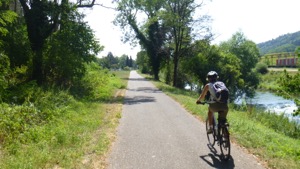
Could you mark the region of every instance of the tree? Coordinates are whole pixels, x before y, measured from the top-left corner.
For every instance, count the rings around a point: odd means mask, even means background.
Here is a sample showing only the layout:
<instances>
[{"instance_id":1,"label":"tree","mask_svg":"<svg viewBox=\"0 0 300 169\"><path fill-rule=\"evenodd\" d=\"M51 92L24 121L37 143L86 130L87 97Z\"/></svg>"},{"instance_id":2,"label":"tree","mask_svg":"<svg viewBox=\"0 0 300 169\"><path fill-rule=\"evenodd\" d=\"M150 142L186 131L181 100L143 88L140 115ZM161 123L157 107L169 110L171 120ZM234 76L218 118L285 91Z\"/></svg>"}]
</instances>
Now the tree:
<instances>
[{"instance_id":1,"label":"tree","mask_svg":"<svg viewBox=\"0 0 300 169\"><path fill-rule=\"evenodd\" d=\"M257 74L253 69L256 65L258 61L259 55L259 51L255 43L254 42L247 39L242 32L237 32L237 33L233 35L231 39L227 41L220 44L220 48L226 53L230 53L234 55L240 60L239 65L240 67L241 77L240 77L244 82L243 86L240 86L239 94L247 93L249 97L250 96L254 94L254 89L256 89L259 82L258 76Z\"/></svg>"},{"instance_id":2,"label":"tree","mask_svg":"<svg viewBox=\"0 0 300 169\"><path fill-rule=\"evenodd\" d=\"M58 1L42 0L34 0L30 1L24 0L19 0L22 6L24 14L25 21L27 26L28 38L30 42L31 48L34 54L32 61L32 68L33 66L32 75L32 80L36 80L38 84L42 84L45 79L43 65L43 48L46 40L52 33L58 31L59 27L60 20L63 20L66 15L70 12L72 8L88 7L92 7L96 1L94 0L90 2L81 0L77 1L77 4L72 4L67 0Z\"/></svg>"},{"instance_id":3,"label":"tree","mask_svg":"<svg viewBox=\"0 0 300 169\"><path fill-rule=\"evenodd\" d=\"M208 27L204 23L210 19L206 16L194 19L192 14L203 4L197 4L192 0L166 0L160 1L156 0L152 1L130 0L119 0L118 3L119 16L118 14L116 21L125 31L126 26L130 24L131 30L135 35L131 33L126 33L126 40L130 39L133 40L137 38L145 51L147 51L154 76L158 81L158 74L163 61L167 62L171 61L169 56L170 54L174 65L173 78L173 85L177 86L178 79L177 79L179 59L185 56L189 49L191 43L193 39L192 32L200 36L202 30L208 30ZM140 14L144 14L145 18L145 22L138 22L143 15ZM170 67L169 63L166 64ZM196 25L197 29L194 29Z\"/></svg>"},{"instance_id":4,"label":"tree","mask_svg":"<svg viewBox=\"0 0 300 169\"><path fill-rule=\"evenodd\" d=\"M124 69L127 65L126 66L127 60L127 58L128 56L124 54L119 58L119 68Z\"/></svg>"},{"instance_id":5,"label":"tree","mask_svg":"<svg viewBox=\"0 0 300 169\"><path fill-rule=\"evenodd\" d=\"M92 30L83 19L84 15L81 14L75 10L71 10L68 14L61 22L62 26L59 31L53 33L49 39L44 42L47 47L44 51L44 56L43 65L45 68L44 75L48 82L51 82L63 86L69 87L73 85L79 81L84 75L86 71L86 67L85 64L94 61L97 54L99 52L104 48L99 45L94 35Z\"/></svg>"},{"instance_id":6,"label":"tree","mask_svg":"<svg viewBox=\"0 0 300 169\"><path fill-rule=\"evenodd\" d=\"M297 98L299 98L300 88L300 72L299 74L300 68L298 68L298 72L297 73L293 75L289 74L286 70L284 70L284 74L280 80L278 80L279 85L281 90L280 92L286 97L294 100L295 104L299 107L298 108L293 114L295 116L300 116L300 99ZM296 50L296 53L298 57L298 62L300 59L300 48L299 46Z\"/></svg>"},{"instance_id":7,"label":"tree","mask_svg":"<svg viewBox=\"0 0 300 169\"><path fill-rule=\"evenodd\" d=\"M193 39L192 30L197 36L201 35L201 31L205 30L209 35L209 27L205 24L209 23L210 17L205 15L198 18L193 18L193 14L195 13L196 9L201 7L202 3L197 5L194 0L167 0L165 6L165 11L163 12L162 19L166 26L170 28L169 30L170 38L170 43L169 45L172 50L171 56L172 56L174 66L173 71L173 86L180 87L176 84L180 81L178 78L178 71L180 58L187 57L187 54L191 48L191 43ZM199 38L204 38L203 36ZM194 28L197 27L197 29ZM209 37L211 36L206 36Z\"/></svg>"},{"instance_id":8,"label":"tree","mask_svg":"<svg viewBox=\"0 0 300 169\"><path fill-rule=\"evenodd\" d=\"M201 40L197 41L192 45L194 46L190 51L190 56L181 62L183 72L185 72L187 79L187 83L191 85L191 86L196 84L200 90L203 85L207 83L206 76L209 71L213 70L218 72L220 78L219 80L223 81L227 86L230 90L230 93L234 95L231 96L233 99L236 89L243 85L243 80L239 78L241 74L240 71L241 69L240 64L240 60L234 55L230 53L226 53L221 50L218 46L210 45L208 40Z\"/></svg>"},{"instance_id":9,"label":"tree","mask_svg":"<svg viewBox=\"0 0 300 169\"><path fill-rule=\"evenodd\" d=\"M133 0L115 0L118 4L118 9L119 13L115 20L115 24L119 25L125 32L128 27L129 31L125 33L125 42L130 40L135 41L133 40L137 39L142 47L142 48L146 50L151 66L152 71L154 75L154 79L159 80L159 76L158 76L162 59L167 53L164 47L164 42L165 38L164 27L159 20L159 14L163 9L163 5L164 1L156 0L149 1ZM146 17L146 22L137 22L141 18L137 18L137 15L141 16L141 15Z\"/></svg>"},{"instance_id":10,"label":"tree","mask_svg":"<svg viewBox=\"0 0 300 169\"><path fill-rule=\"evenodd\" d=\"M146 51L141 51L137 53L137 57L136 62L137 65L139 70L143 73L150 73L151 68L150 70L149 56L148 58L147 53Z\"/></svg>"}]
</instances>

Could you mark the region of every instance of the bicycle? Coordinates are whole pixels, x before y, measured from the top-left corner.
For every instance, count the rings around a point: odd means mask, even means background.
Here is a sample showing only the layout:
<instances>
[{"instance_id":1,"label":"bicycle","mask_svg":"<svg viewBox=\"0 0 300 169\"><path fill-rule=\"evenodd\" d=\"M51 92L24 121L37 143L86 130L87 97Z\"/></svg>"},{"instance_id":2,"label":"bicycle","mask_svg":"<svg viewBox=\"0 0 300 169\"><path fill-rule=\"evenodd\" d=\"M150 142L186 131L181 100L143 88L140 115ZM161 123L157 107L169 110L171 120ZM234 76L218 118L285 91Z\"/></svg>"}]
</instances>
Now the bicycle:
<instances>
[{"instance_id":1,"label":"bicycle","mask_svg":"<svg viewBox=\"0 0 300 169\"><path fill-rule=\"evenodd\" d=\"M208 139L209 145L213 147L215 145L216 141L220 147L221 155L222 158L226 161L229 159L230 155L231 147L230 142L229 123L225 122L227 121L222 121L218 119L218 123L217 124L216 119L214 113L213 114L213 129L212 133L209 133L207 132L207 137ZM209 131L210 125L208 120L208 116L206 119L206 131ZM203 104L203 105L207 102L197 102L197 104Z\"/></svg>"}]
</instances>

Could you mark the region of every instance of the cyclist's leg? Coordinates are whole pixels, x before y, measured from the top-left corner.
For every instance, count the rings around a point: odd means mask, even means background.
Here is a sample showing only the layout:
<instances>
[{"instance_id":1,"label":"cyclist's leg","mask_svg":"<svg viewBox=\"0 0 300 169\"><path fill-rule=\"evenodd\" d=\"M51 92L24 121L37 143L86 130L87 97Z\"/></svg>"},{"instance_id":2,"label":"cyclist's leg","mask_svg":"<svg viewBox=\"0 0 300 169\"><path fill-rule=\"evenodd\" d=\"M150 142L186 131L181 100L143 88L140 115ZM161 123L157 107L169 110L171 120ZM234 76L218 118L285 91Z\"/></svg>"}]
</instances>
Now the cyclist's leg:
<instances>
[{"instance_id":1,"label":"cyclist's leg","mask_svg":"<svg viewBox=\"0 0 300 169\"><path fill-rule=\"evenodd\" d=\"M218 116L218 120L219 124L224 123L228 122L227 121L228 107L228 105L226 104L220 104L219 107Z\"/></svg>"},{"instance_id":2,"label":"cyclist's leg","mask_svg":"<svg viewBox=\"0 0 300 169\"><path fill-rule=\"evenodd\" d=\"M206 117L208 117L207 121L208 119L207 133L208 134L214 133L213 132L213 114L209 109L208 111L208 116Z\"/></svg>"},{"instance_id":3,"label":"cyclist's leg","mask_svg":"<svg viewBox=\"0 0 300 169\"><path fill-rule=\"evenodd\" d=\"M210 105L209 103L208 112L209 123L211 127L216 124L214 123L216 122L213 122L214 111L215 112L219 112L217 111L217 107L216 103L211 103Z\"/></svg>"}]
</instances>

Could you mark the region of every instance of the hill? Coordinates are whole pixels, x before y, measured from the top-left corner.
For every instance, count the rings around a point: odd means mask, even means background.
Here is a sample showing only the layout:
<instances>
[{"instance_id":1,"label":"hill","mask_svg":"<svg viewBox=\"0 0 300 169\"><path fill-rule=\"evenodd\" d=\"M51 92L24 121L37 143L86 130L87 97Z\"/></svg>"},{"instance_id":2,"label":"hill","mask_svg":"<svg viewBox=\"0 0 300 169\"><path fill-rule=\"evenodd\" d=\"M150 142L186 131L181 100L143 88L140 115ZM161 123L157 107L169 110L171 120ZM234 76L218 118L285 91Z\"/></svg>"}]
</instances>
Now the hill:
<instances>
[{"instance_id":1,"label":"hill","mask_svg":"<svg viewBox=\"0 0 300 169\"><path fill-rule=\"evenodd\" d=\"M262 43L257 44L258 47L260 51L260 55L262 55L262 56L266 54L273 53L291 52L295 52L295 50L299 45L300 47L300 31L297 31L299 32L285 34L280 36L275 39L270 40Z\"/></svg>"}]
</instances>

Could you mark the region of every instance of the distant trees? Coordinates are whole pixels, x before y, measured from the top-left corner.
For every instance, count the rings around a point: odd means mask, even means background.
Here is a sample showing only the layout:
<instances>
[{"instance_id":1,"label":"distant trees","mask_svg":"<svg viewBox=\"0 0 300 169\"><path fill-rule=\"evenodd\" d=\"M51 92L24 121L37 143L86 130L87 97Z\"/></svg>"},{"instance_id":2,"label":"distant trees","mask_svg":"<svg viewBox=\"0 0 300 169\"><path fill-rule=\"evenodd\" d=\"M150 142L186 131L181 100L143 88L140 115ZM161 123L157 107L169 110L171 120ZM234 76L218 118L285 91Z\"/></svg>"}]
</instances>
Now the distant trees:
<instances>
[{"instance_id":1,"label":"distant trees","mask_svg":"<svg viewBox=\"0 0 300 169\"><path fill-rule=\"evenodd\" d=\"M136 68L135 67L136 65L134 60L133 60L131 56L128 57L128 56L124 54L120 57L115 56L110 52L109 52L106 57L100 58L98 58L98 63L104 68L117 70L116 69Z\"/></svg>"},{"instance_id":2,"label":"distant trees","mask_svg":"<svg viewBox=\"0 0 300 169\"><path fill-rule=\"evenodd\" d=\"M148 56L147 57L147 52L145 51L140 51L139 53L138 51L136 62L137 66L138 64L138 69L143 73L151 73L151 68Z\"/></svg>"}]
</instances>

